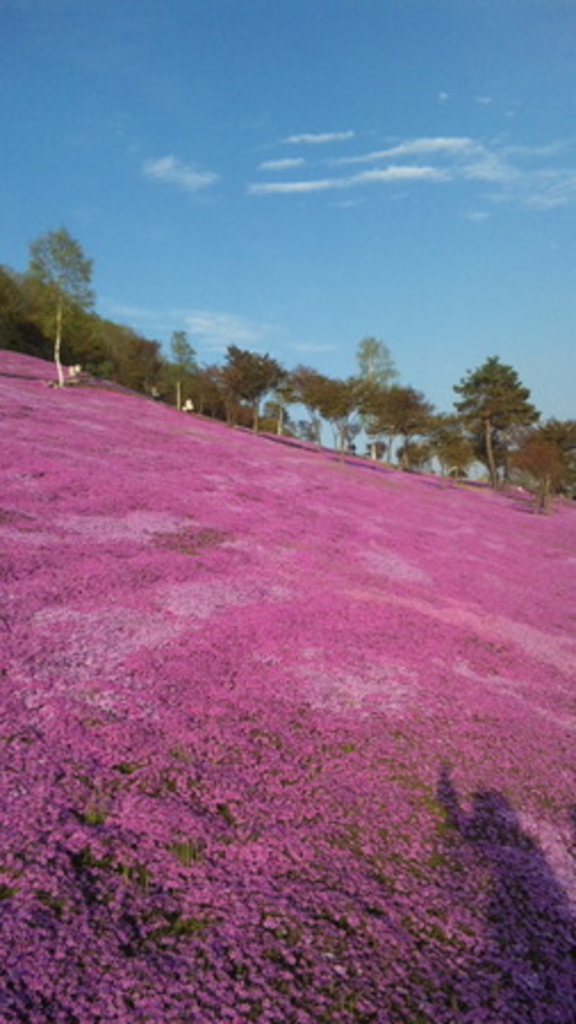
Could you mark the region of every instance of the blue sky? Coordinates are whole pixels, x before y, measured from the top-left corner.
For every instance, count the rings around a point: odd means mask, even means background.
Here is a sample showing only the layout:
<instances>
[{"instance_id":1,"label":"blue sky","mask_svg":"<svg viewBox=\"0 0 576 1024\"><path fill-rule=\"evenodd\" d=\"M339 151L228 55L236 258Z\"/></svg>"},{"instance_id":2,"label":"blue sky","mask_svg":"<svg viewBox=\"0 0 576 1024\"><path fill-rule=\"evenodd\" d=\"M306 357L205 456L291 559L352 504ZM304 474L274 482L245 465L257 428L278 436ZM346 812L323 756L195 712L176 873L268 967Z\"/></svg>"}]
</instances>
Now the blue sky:
<instances>
[{"instance_id":1,"label":"blue sky","mask_svg":"<svg viewBox=\"0 0 576 1024\"><path fill-rule=\"evenodd\" d=\"M24 271L31 240L63 224L93 260L98 312L166 344L173 330L187 330L202 362L220 362L229 343L271 354L289 368L303 362L336 377L354 372L356 344L367 334L384 340L392 351L402 382L419 388L441 409L451 408L453 384L492 353L515 366L544 416L576 417L576 0L0 0L0 263Z\"/></svg>"}]
</instances>

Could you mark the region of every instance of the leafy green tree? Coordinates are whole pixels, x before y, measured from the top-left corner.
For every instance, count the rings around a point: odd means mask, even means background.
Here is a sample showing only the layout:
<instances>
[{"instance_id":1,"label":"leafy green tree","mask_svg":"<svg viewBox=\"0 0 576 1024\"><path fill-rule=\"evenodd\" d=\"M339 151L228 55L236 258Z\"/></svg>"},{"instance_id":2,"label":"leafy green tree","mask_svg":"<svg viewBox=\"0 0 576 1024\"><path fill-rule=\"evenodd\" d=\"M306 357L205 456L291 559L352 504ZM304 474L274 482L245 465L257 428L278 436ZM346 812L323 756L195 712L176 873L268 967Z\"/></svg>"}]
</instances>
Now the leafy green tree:
<instances>
[{"instance_id":1,"label":"leafy green tree","mask_svg":"<svg viewBox=\"0 0 576 1024\"><path fill-rule=\"evenodd\" d=\"M550 511L552 495L557 489L562 478L564 468L561 454L557 446L536 435L527 438L520 448L514 453L512 461L513 468L522 474L522 481L535 494L538 510L544 512Z\"/></svg>"},{"instance_id":2,"label":"leafy green tree","mask_svg":"<svg viewBox=\"0 0 576 1024\"><path fill-rule=\"evenodd\" d=\"M383 436L388 437L388 450L391 457L396 438L401 437L403 443L399 453L401 468L408 468L408 445L414 438L427 436L430 427L433 407L425 398L423 394L408 386L393 385L387 389L380 388L372 390L364 404L366 433L370 437L379 439Z\"/></svg>"},{"instance_id":3,"label":"leafy green tree","mask_svg":"<svg viewBox=\"0 0 576 1024\"><path fill-rule=\"evenodd\" d=\"M361 378L374 384L387 388L398 376L389 348L384 342L373 337L365 337L359 342L357 350L357 359Z\"/></svg>"},{"instance_id":4,"label":"leafy green tree","mask_svg":"<svg viewBox=\"0 0 576 1024\"><path fill-rule=\"evenodd\" d=\"M155 394L159 389L163 367L159 343L144 338L128 327L104 320L98 320L99 340L103 347L106 361L103 365L103 373L110 379L128 388L148 394Z\"/></svg>"},{"instance_id":5,"label":"leafy green tree","mask_svg":"<svg viewBox=\"0 0 576 1024\"><path fill-rule=\"evenodd\" d=\"M369 382L363 382L359 387L359 409L362 422L365 432L369 439L372 458L383 457L387 450L388 444L382 439L387 432L386 417L386 405L389 389L380 387Z\"/></svg>"},{"instance_id":6,"label":"leafy green tree","mask_svg":"<svg viewBox=\"0 0 576 1024\"><path fill-rule=\"evenodd\" d=\"M429 468L433 455L432 445L427 441L409 440L399 447L398 452L403 469L416 472L422 472Z\"/></svg>"},{"instance_id":7,"label":"leafy green tree","mask_svg":"<svg viewBox=\"0 0 576 1024\"><path fill-rule=\"evenodd\" d=\"M194 373L197 369L197 362L196 353L188 338L187 332L183 330L177 330L172 333L170 341L171 356L174 364L183 374L189 374Z\"/></svg>"},{"instance_id":8,"label":"leafy green tree","mask_svg":"<svg viewBox=\"0 0 576 1024\"><path fill-rule=\"evenodd\" d=\"M6 268L0 267L0 347L45 358L50 355L51 344L34 319L26 288L26 283L12 273Z\"/></svg>"},{"instance_id":9,"label":"leafy green tree","mask_svg":"<svg viewBox=\"0 0 576 1024\"><path fill-rule=\"evenodd\" d=\"M309 416L309 424L307 428L302 421L299 425L299 433L304 439L321 444L321 407L323 403L327 378L314 369L304 365L299 365L289 374L296 402L304 406Z\"/></svg>"},{"instance_id":10,"label":"leafy green tree","mask_svg":"<svg viewBox=\"0 0 576 1024\"><path fill-rule=\"evenodd\" d=\"M360 429L360 424L354 423L352 418L357 408L357 392L355 379L339 380L326 377L322 377L316 383L316 407L322 418L332 425L335 436L335 445L340 451L344 451L349 446Z\"/></svg>"},{"instance_id":11,"label":"leafy green tree","mask_svg":"<svg viewBox=\"0 0 576 1024\"><path fill-rule=\"evenodd\" d=\"M227 420L226 399L222 368L215 364L198 368L190 381L190 395L194 403L195 410L201 415L207 415L213 418L223 420Z\"/></svg>"},{"instance_id":12,"label":"leafy green tree","mask_svg":"<svg viewBox=\"0 0 576 1024\"><path fill-rule=\"evenodd\" d=\"M455 415L439 414L433 418L430 427L429 439L433 455L437 458L443 476L464 477L468 469L475 459L474 447L470 439L465 433L461 419Z\"/></svg>"},{"instance_id":13,"label":"leafy green tree","mask_svg":"<svg viewBox=\"0 0 576 1024\"><path fill-rule=\"evenodd\" d=\"M526 434L512 458L512 470L521 484L534 494L538 511L549 512L553 495L563 492L573 493L576 483L576 421L563 421L551 420Z\"/></svg>"},{"instance_id":14,"label":"leafy green tree","mask_svg":"<svg viewBox=\"0 0 576 1024\"><path fill-rule=\"evenodd\" d=\"M394 385L390 390L389 419L391 433L402 438L402 444L399 454L401 469L409 469L409 455L411 450L416 451L414 438L418 437L422 438L426 437L429 431L433 410L433 406L422 393L411 387L403 387Z\"/></svg>"},{"instance_id":15,"label":"leafy green tree","mask_svg":"<svg viewBox=\"0 0 576 1024\"><path fill-rule=\"evenodd\" d=\"M170 341L170 347L176 393L176 407L181 410L183 402L185 385L191 376L196 373L198 368L197 364L196 353L188 338L187 331L179 330L172 333Z\"/></svg>"},{"instance_id":16,"label":"leafy green tree","mask_svg":"<svg viewBox=\"0 0 576 1024\"><path fill-rule=\"evenodd\" d=\"M388 347L384 342L373 337L365 337L359 342L356 355L359 371L356 381L357 410L360 424L369 435L371 418L385 401L385 396L393 382L397 379L398 375ZM371 457L375 460L382 448L382 442L372 439L369 446Z\"/></svg>"},{"instance_id":17,"label":"leafy green tree","mask_svg":"<svg viewBox=\"0 0 576 1024\"><path fill-rule=\"evenodd\" d=\"M495 488L500 484L495 450L499 444L505 457L507 450L505 431L514 426L527 426L537 421L539 413L529 401L530 391L522 385L516 372L512 367L501 363L498 357L489 357L482 366L467 374L454 389L462 398L454 404L464 422L480 439L491 485Z\"/></svg>"},{"instance_id":18,"label":"leafy green tree","mask_svg":"<svg viewBox=\"0 0 576 1024\"><path fill-rule=\"evenodd\" d=\"M294 426L289 412L287 406L284 402L277 399L277 390L270 399L265 402L260 420L260 429L270 433L275 433L278 437L285 436L291 437L294 436Z\"/></svg>"},{"instance_id":19,"label":"leafy green tree","mask_svg":"<svg viewBox=\"0 0 576 1024\"><path fill-rule=\"evenodd\" d=\"M556 445L560 451L564 460L568 473L576 472L576 420L570 420L560 421L552 418L537 428L538 433L543 439Z\"/></svg>"},{"instance_id":20,"label":"leafy green tree","mask_svg":"<svg viewBox=\"0 0 576 1024\"><path fill-rule=\"evenodd\" d=\"M79 243L71 237L64 227L56 231L49 232L30 244L29 277L42 287L51 311L50 316L53 321L54 357L60 387L65 383L61 360L62 341L65 317L73 313L75 309L88 310L93 306L94 297L91 287L92 261L86 257Z\"/></svg>"},{"instance_id":21,"label":"leafy green tree","mask_svg":"<svg viewBox=\"0 0 576 1024\"><path fill-rule=\"evenodd\" d=\"M233 408L243 401L248 402L251 408L253 429L258 431L260 402L265 395L276 388L284 376L284 371L280 364L267 354L261 355L247 350L243 350L234 345L228 345L225 364L223 371L223 384L234 422L237 414Z\"/></svg>"},{"instance_id":22,"label":"leafy green tree","mask_svg":"<svg viewBox=\"0 0 576 1024\"><path fill-rule=\"evenodd\" d=\"M270 403L270 411L276 420L276 432L278 436L282 436L285 432L286 427L290 428L290 417L288 412L288 408L297 401L297 397L295 387L291 375L285 372L274 390L272 401Z\"/></svg>"}]
</instances>

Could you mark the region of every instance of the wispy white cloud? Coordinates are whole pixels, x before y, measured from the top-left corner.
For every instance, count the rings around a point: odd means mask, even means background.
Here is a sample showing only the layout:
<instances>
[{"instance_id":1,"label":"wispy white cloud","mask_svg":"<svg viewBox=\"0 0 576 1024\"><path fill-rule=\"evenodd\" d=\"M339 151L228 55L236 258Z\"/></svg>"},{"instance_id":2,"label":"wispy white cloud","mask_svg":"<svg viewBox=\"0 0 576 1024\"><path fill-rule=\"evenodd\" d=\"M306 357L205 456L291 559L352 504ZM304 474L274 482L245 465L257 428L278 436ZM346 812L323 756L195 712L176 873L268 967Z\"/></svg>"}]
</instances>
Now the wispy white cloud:
<instances>
[{"instance_id":1,"label":"wispy white cloud","mask_svg":"<svg viewBox=\"0 0 576 1024\"><path fill-rule=\"evenodd\" d=\"M249 194L257 196L270 195L275 194L280 195L299 194L326 191L334 188L343 187L342 183L336 179L323 179L319 180L310 180L275 182L268 182L252 184L248 186L248 190Z\"/></svg>"},{"instance_id":2,"label":"wispy white cloud","mask_svg":"<svg viewBox=\"0 0 576 1024\"><path fill-rule=\"evenodd\" d=\"M121 303L104 298L101 303L108 315L125 323L148 336L167 337L175 330L185 330L189 332L191 343L198 349L216 353L224 351L231 344L254 349L265 346L277 331L273 324L257 321L240 314L203 309L185 308L155 309Z\"/></svg>"},{"instance_id":3,"label":"wispy white cloud","mask_svg":"<svg viewBox=\"0 0 576 1024\"><path fill-rule=\"evenodd\" d=\"M487 106L491 105L493 101L491 96L484 95L476 95L474 98L474 102L479 105Z\"/></svg>"},{"instance_id":4,"label":"wispy white cloud","mask_svg":"<svg viewBox=\"0 0 576 1024\"><path fill-rule=\"evenodd\" d=\"M360 172L349 176L293 181L263 183L250 185L248 190L251 195L294 194L302 194L354 188L361 185L424 181L445 181L449 176L445 170L424 166L392 165L385 168Z\"/></svg>"},{"instance_id":5,"label":"wispy white cloud","mask_svg":"<svg viewBox=\"0 0 576 1024\"><path fill-rule=\"evenodd\" d=\"M181 328L181 321L175 320L171 314L164 311L117 301L104 295L100 297L99 304L105 315L121 323L137 332L141 332L147 337L160 335L171 329Z\"/></svg>"},{"instance_id":6,"label":"wispy white cloud","mask_svg":"<svg viewBox=\"0 0 576 1024\"><path fill-rule=\"evenodd\" d=\"M521 177L521 171L512 165L502 154L486 150L482 150L478 155L477 159L472 160L460 169L460 175L466 179L501 184L509 184Z\"/></svg>"},{"instance_id":7,"label":"wispy white cloud","mask_svg":"<svg viewBox=\"0 0 576 1024\"><path fill-rule=\"evenodd\" d=\"M539 172L530 177L526 184L524 201L526 205L534 209L547 210L574 204L576 203L576 168Z\"/></svg>"},{"instance_id":8,"label":"wispy white cloud","mask_svg":"<svg viewBox=\"0 0 576 1024\"><path fill-rule=\"evenodd\" d=\"M483 223L490 219L492 215L486 211L479 211L472 211L466 215L466 219L467 219L475 223Z\"/></svg>"},{"instance_id":9,"label":"wispy white cloud","mask_svg":"<svg viewBox=\"0 0 576 1024\"><path fill-rule=\"evenodd\" d=\"M297 342L299 343L293 343L289 346L292 350L301 354L315 354L331 352L335 351L336 347L335 345L316 343Z\"/></svg>"},{"instance_id":10,"label":"wispy white cloud","mask_svg":"<svg viewBox=\"0 0 576 1024\"><path fill-rule=\"evenodd\" d=\"M346 184L350 186L374 183L393 183L413 181L433 181L440 182L450 179L450 173L445 170L428 166L393 165L386 168L362 172L344 180Z\"/></svg>"},{"instance_id":11,"label":"wispy white cloud","mask_svg":"<svg viewBox=\"0 0 576 1024\"><path fill-rule=\"evenodd\" d=\"M356 134L354 131L349 130L347 131L316 133L307 133L291 135L281 141L285 144L297 144L310 145L327 144L337 142L348 141L354 138Z\"/></svg>"},{"instance_id":12,"label":"wispy white cloud","mask_svg":"<svg viewBox=\"0 0 576 1024\"><path fill-rule=\"evenodd\" d=\"M375 162L386 159L426 156L462 157L483 151L481 145L471 138L455 136L457 137L426 137L403 141L391 147L349 157L337 158L333 163L343 165L348 165Z\"/></svg>"},{"instance_id":13,"label":"wispy white cloud","mask_svg":"<svg viewBox=\"0 0 576 1024\"><path fill-rule=\"evenodd\" d=\"M464 136L423 137L402 142L389 150L387 155L391 156L422 155L442 154L458 156L465 155L478 149L479 145L474 139Z\"/></svg>"},{"instance_id":14,"label":"wispy white cloud","mask_svg":"<svg viewBox=\"0 0 576 1024\"><path fill-rule=\"evenodd\" d=\"M190 310L181 312L181 320L192 336L192 340L197 339L200 348L206 348L216 352L224 351L231 343L240 347L256 348L269 336L273 329L270 325L254 321L242 315L231 313L207 310Z\"/></svg>"},{"instance_id":15,"label":"wispy white cloud","mask_svg":"<svg viewBox=\"0 0 576 1024\"><path fill-rule=\"evenodd\" d=\"M155 181L171 184L190 192L197 192L213 185L218 181L219 177L215 172L199 170L194 163L186 163L171 155L145 162L143 169L145 176Z\"/></svg>"},{"instance_id":16,"label":"wispy white cloud","mask_svg":"<svg viewBox=\"0 0 576 1024\"><path fill-rule=\"evenodd\" d=\"M570 149L570 143L565 140L558 141L539 146L530 146L517 144L504 146L502 150L503 154L507 157L524 157L528 159L537 158L552 158Z\"/></svg>"},{"instance_id":17,"label":"wispy white cloud","mask_svg":"<svg viewBox=\"0 0 576 1024\"><path fill-rule=\"evenodd\" d=\"M261 163L259 166L259 170L274 171L280 171L288 169L293 169L305 165L306 162L304 158L286 158L282 159L270 160Z\"/></svg>"},{"instance_id":18,"label":"wispy white cloud","mask_svg":"<svg viewBox=\"0 0 576 1024\"><path fill-rule=\"evenodd\" d=\"M255 196L320 194L376 185L400 183L437 182L468 183L479 191L477 200L483 205L497 201L515 202L533 209L547 210L576 203L576 166L557 166L560 153L568 164L573 145L565 141L536 146L513 144L503 139L481 140L468 136L424 136L396 141L388 147L343 157L330 154L310 165L316 169L317 176L260 182L248 185L248 193ZM270 170L290 170L295 166L272 160ZM327 175L321 172L328 167L331 172ZM479 220L485 215L481 214L471 218ZM291 136L294 140L303 136ZM490 185L491 192L484 191Z\"/></svg>"}]
</instances>

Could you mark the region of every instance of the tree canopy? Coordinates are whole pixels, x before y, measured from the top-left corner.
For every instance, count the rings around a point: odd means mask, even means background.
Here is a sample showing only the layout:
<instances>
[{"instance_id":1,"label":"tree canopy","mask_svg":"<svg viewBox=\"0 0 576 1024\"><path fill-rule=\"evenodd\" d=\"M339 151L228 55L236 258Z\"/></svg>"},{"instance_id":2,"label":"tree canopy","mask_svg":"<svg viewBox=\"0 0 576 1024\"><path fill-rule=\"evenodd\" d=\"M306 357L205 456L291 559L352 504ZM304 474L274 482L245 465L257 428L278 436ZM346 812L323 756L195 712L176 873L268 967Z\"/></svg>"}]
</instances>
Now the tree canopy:
<instances>
[{"instance_id":1,"label":"tree canopy","mask_svg":"<svg viewBox=\"0 0 576 1024\"><path fill-rule=\"evenodd\" d=\"M576 421L563 421L551 420L526 434L512 458L512 467L521 483L535 494L538 509L545 512L550 510L552 494L570 490L576 483Z\"/></svg>"},{"instance_id":2,"label":"tree canopy","mask_svg":"<svg viewBox=\"0 0 576 1024\"><path fill-rule=\"evenodd\" d=\"M170 349L172 360L170 376L174 378L176 393L176 407L181 410L183 401L190 396L184 393L186 382L196 373L198 367L196 353L185 330L177 330L172 332L170 343Z\"/></svg>"},{"instance_id":3,"label":"tree canopy","mask_svg":"<svg viewBox=\"0 0 576 1024\"><path fill-rule=\"evenodd\" d=\"M258 429L259 403L268 392L276 388L281 381L285 372L278 362L267 354L261 355L238 347L234 345L228 345L223 375L224 386L230 402L230 408L233 409L233 403L243 399L252 406L254 431Z\"/></svg>"},{"instance_id":4,"label":"tree canopy","mask_svg":"<svg viewBox=\"0 0 576 1024\"><path fill-rule=\"evenodd\" d=\"M443 475L449 475L457 478L465 476L468 469L474 461L475 457L472 441L465 433L462 422L459 417L453 414L438 414L431 420L429 436L433 453L438 461Z\"/></svg>"},{"instance_id":5,"label":"tree canopy","mask_svg":"<svg viewBox=\"0 0 576 1024\"><path fill-rule=\"evenodd\" d=\"M75 307L81 310L89 310L94 303L94 295L91 288L92 260L86 257L79 243L63 228L49 232L30 244L29 276L44 290L54 321L53 333L54 341L54 355L60 386L64 381L61 360L61 350L65 312Z\"/></svg>"},{"instance_id":6,"label":"tree canopy","mask_svg":"<svg viewBox=\"0 0 576 1024\"><path fill-rule=\"evenodd\" d=\"M402 437L404 449L413 438L427 433L433 408L421 392L409 386L393 385L389 388L371 388L363 397L363 409L365 416L365 428L368 436L375 438L388 437L389 458L391 457L394 441L398 436ZM406 459L404 456L401 461L404 468L406 467Z\"/></svg>"},{"instance_id":7,"label":"tree canopy","mask_svg":"<svg viewBox=\"0 0 576 1024\"><path fill-rule=\"evenodd\" d=\"M524 426L536 423L540 414L530 402L530 391L521 384L517 373L511 366L501 363L497 356L488 358L483 365L467 374L453 390L462 397L454 405L465 423L478 434L481 444L479 454L485 458L492 486L496 487L499 482L495 447L498 443L506 451L505 431L513 426Z\"/></svg>"},{"instance_id":8,"label":"tree canopy","mask_svg":"<svg viewBox=\"0 0 576 1024\"><path fill-rule=\"evenodd\" d=\"M371 383L387 388L398 376L389 348L384 342L373 337L365 337L359 342L357 350L357 362L359 366L360 376Z\"/></svg>"}]
</instances>

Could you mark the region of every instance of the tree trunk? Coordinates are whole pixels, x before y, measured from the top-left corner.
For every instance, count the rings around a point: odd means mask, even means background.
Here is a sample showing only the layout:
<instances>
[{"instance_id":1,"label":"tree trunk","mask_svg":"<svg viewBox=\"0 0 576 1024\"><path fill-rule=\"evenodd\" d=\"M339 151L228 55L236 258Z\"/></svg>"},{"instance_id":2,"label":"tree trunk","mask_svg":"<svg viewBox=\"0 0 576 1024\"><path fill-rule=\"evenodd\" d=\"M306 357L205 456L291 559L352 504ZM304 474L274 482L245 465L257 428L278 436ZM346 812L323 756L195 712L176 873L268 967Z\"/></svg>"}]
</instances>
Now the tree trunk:
<instances>
[{"instance_id":1,"label":"tree trunk","mask_svg":"<svg viewBox=\"0 0 576 1024\"><path fill-rule=\"evenodd\" d=\"M409 442L409 439L407 435L404 435L404 439L402 445L401 455L400 462L400 467L402 471L406 472L409 467L408 454L407 450Z\"/></svg>"},{"instance_id":2,"label":"tree trunk","mask_svg":"<svg viewBox=\"0 0 576 1024\"><path fill-rule=\"evenodd\" d=\"M283 436L284 429L284 425L285 411L284 406L280 404L279 407L277 422L277 436Z\"/></svg>"},{"instance_id":3,"label":"tree trunk","mask_svg":"<svg viewBox=\"0 0 576 1024\"><path fill-rule=\"evenodd\" d=\"M232 427L236 427L237 417L237 408L236 404L233 400L229 399L225 399L224 405L225 403L226 421L228 426Z\"/></svg>"},{"instance_id":4,"label":"tree trunk","mask_svg":"<svg viewBox=\"0 0 576 1024\"><path fill-rule=\"evenodd\" d=\"M181 400L181 382L179 378L176 382L176 407L180 412L182 403Z\"/></svg>"},{"instance_id":5,"label":"tree trunk","mask_svg":"<svg viewBox=\"0 0 576 1024\"><path fill-rule=\"evenodd\" d=\"M62 327L63 317L62 301L58 298L56 313L56 331L54 352L54 356L58 378L58 383L61 388L64 384L64 375L61 360Z\"/></svg>"},{"instance_id":6,"label":"tree trunk","mask_svg":"<svg viewBox=\"0 0 576 1024\"><path fill-rule=\"evenodd\" d=\"M491 486L495 489L497 488L498 484L497 472L495 463L492 439L492 426L490 418L486 418L484 423L485 429L485 441L487 461Z\"/></svg>"},{"instance_id":7,"label":"tree trunk","mask_svg":"<svg viewBox=\"0 0 576 1024\"><path fill-rule=\"evenodd\" d=\"M551 511L551 507L552 485L550 476L544 476L540 483L540 484L537 494L537 511L547 514Z\"/></svg>"}]
</instances>

